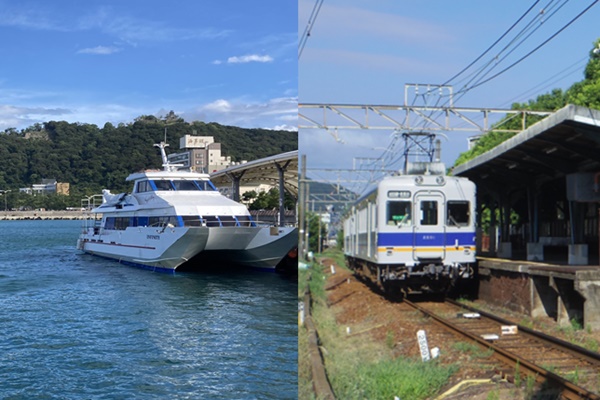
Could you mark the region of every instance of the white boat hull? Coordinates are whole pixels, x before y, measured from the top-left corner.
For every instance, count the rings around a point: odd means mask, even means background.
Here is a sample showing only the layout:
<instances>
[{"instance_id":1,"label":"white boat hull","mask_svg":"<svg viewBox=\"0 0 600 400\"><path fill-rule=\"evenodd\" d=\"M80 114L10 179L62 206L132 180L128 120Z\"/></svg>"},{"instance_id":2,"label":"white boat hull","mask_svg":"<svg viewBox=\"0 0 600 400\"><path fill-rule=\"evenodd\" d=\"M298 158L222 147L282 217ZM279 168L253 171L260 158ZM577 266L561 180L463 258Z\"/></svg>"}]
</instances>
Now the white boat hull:
<instances>
[{"instance_id":1,"label":"white boat hull","mask_svg":"<svg viewBox=\"0 0 600 400\"><path fill-rule=\"evenodd\" d=\"M130 174L126 181L133 181L133 190L129 193L112 194L109 190L103 190L102 195L95 195L82 200L82 208L90 212L78 241L78 248L87 253L117 260L124 263L151 269L173 271L186 264L192 264L197 268L213 268L236 264L254 267L274 269L290 250L297 246L298 234L296 228L259 227L253 220L246 206L221 195L210 181L209 175L190 171L180 171L177 165L170 163L165 150L166 142L154 145L160 148L164 169L160 171L149 170Z\"/></svg>"},{"instance_id":2,"label":"white boat hull","mask_svg":"<svg viewBox=\"0 0 600 400\"><path fill-rule=\"evenodd\" d=\"M275 270L276 267L287 254L298 245L298 232L297 228L291 227L272 227L270 228L253 228L258 229L253 238L245 247L241 248L226 247L218 248L207 248L190 261L190 266L215 265L231 264L266 270Z\"/></svg>"},{"instance_id":3,"label":"white boat hull","mask_svg":"<svg viewBox=\"0 0 600 400\"><path fill-rule=\"evenodd\" d=\"M123 263L156 270L175 271L178 267L188 264L190 268L217 267L222 265L233 264L262 269L273 269L298 242L298 233L296 228L288 227L281 228L273 227L171 227L161 229L146 227L136 227L123 230L102 230L94 235L93 228L81 234L78 243L78 248L86 253L116 260Z\"/></svg>"},{"instance_id":4,"label":"white boat hull","mask_svg":"<svg viewBox=\"0 0 600 400\"><path fill-rule=\"evenodd\" d=\"M99 235L91 232L85 232L79 237L78 248L87 253L117 260L122 262L155 269L174 270L179 266L191 259L205 248L208 238L208 228L172 228L160 229L148 227L135 227L120 231L109 231L103 230Z\"/></svg>"}]
</instances>

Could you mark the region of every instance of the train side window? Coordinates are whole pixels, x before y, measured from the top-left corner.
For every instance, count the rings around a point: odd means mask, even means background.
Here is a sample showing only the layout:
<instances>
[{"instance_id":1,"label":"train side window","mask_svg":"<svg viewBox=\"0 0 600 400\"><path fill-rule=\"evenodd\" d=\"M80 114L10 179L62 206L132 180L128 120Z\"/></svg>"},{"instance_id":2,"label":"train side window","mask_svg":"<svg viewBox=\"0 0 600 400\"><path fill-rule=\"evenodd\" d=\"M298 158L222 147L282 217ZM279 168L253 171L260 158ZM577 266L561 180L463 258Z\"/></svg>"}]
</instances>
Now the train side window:
<instances>
[{"instance_id":1,"label":"train side window","mask_svg":"<svg viewBox=\"0 0 600 400\"><path fill-rule=\"evenodd\" d=\"M420 225L438 225L438 202L434 200L427 200L425 201L421 201L420 205L421 211L421 218Z\"/></svg>"},{"instance_id":2,"label":"train side window","mask_svg":"<svg viewBox=\"0 0 600 400\"><path fill-rule=\"evenodd\" d=\"M410 225L411 221L411 202L407 201L387 201L387 225Z\"/></svg>"},{"instance_id":3,"label":"train side window","mask_svg":"<svg viewBox=\"0 0 600 400\"><path fill-rule=\"evenodd\" d=\"M470 210L468 201L447 201L447 226L468 226L469 224Z\"/></svg>"}]
</instances>

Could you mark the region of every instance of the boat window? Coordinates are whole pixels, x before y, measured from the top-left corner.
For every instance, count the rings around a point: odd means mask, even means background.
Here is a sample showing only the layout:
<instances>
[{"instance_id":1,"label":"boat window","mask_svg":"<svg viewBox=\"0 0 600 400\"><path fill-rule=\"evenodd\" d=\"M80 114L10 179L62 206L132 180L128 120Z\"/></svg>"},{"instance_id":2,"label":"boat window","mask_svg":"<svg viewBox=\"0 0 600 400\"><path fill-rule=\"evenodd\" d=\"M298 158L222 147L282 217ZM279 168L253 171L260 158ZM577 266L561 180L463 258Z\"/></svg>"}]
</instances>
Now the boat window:
<instances>
[{"instance_id":1,"label":"boat window","mask_svg":"<svg viewBox=\"0 0 600 400\"><path fill-rule=\"evenodd\" d=\"M176 216L171 216L167 217L163 217L164 219L164 224L171 227L176 227L180 226L180 222L178 217Z\"/></svg>"},{"instance_id":2,"label":"boat window","mask_svg":"<svg viewBox=\"0 0 600 400\"><path fill-rule=\"evenodd\" d=\"M129 225L129 217L118 217L116 218L115 219L115 229L120 230L125 230Z\"/></svg>"},{"instance_id":3,"label":"boat window","mask_svg":"<svg viewBox=\"0 0 600 400\"><path fill-rule=\"evenodd\" d=\"M402 226L411 225L411 202L407 201L387 201L387 225L393 225Z\"/></svg>"},{"instance_id":4,"label":"boat window","mask_svg":"<svg viewBox=\"0 0 600 400\"><path fill-rule=\"evenodd\" d=\"M239 226L256 226L256 225L250 215L243 215L239 216L234 217L237 219Z\"/></svg>"},{"instance_id":5,"label":"boat window","mask_svg":"<svg viewBox=\"0 0 600 400\"><path fill-rule=\"evenodd\" d=\"M236 226L237 224L237 223L236 219L232 216L218 216L219 220L221 221L221 225L224 226Z\"/></svg>"},{"instance_id":6,"label":"boat window","mask_svg":"<svg viewBox=\"0 0 600 400\"><path fill-rule=\"evenodd\" d=\"M164 180L154 180L153 182L155 187L157 191L171 191L173 190L173 186L172 186L170 181Z\"/></svg>"},{"instance_id":7,"label":"boat window","mask_svg":"<svg viewBox=\"0 0 600 400\"><path fill-rule=\"evenodd\" d=\"M221 226L221 224L217 216L203 216L203 218L205 222L207 227L216 227Z\"/></svg>"},{"instance_id":8,"label":"boat window","mask_svg":"<svg viewBox=\"0 0 600 400\"><path fill-rule=\"evenodd\" d=\"M193 182L195 181L181 180L173 180L172 183L175 188L175 190L180 191L196 191L200 190L198 186Z\"/></svg>"},{"instance_id":9,"label":"boat window","mask_svg":"<svg viewBox=\"0 0 600 400\"><path fill-rule=\"evenodd\" d=\"M217 191L216 187L213 185L211 181L207 180L197 180L196 183L201 190Z\"/></svg>"},{"instance_id":10,"label":"boat window","mask_svg":"<svg viewBox=\"0 0 600 400\"><path fill-rule=\"evenodd\" d=\"M148 222L149 226L154 227L159 227L170 226L175 227L179 226L179 222L177 217L175 216L152 216L148 217Z\"/></svg>"},{"instance_id":11,"label":"boat window","mask_svg":"<svg viewBox=\"0 0 600 400\"><path fill-rule=\"evenodd\" d=\"M115 218L113 217L107 217L104 225L104 229L111 230L115 229L114 228L115 222Z\"/></svg>"},{"instance_id":12,"label":"boat window","mask_svg":"<svg viewBox=\"0 0 600 400\"><path fill-rule=\"evenodd\" d=\"M468 201L447 201L447 226L468 226L470 218L469 203Z\"/></svg>"},{"instance_id":13,"label":"boat window","mask_svg":"<svg viewBox=\"0 0 600 400\"><path fill-rule=\"evenodd\" d=\"M124 230L129 226L131 221L130 217L107 217L105 222L104 229L111 230Z\"/></svg>"},{"instance_id":14,"label":"boat window","mask_svg":"<svg viewBox=\"0 0 600 400\"><path fill-rule=\"evenodd\" d=\"M135 221L134 225L136 226L140 226L144 227L148 226L149 222L149 217L147 216L138 216L140 217L135 217Z\"/></svg>"},{"instance_id":15,"label":"boat window","mask_svg":"<svg viewBox=\"0 0 600 400\"><path fill-rule=\"evenodd\" d=\"M202 226L202 221L200 217L201 216L182 216L183 224L183 226L187 227L192 226Z\"/></svg>"},{"instance_id":16,"label":"boat window","mask_svg":"<svg viewBox=\"0 0 600 400\"><path fill-rule=\"evenodd\" d=\"M152 191L152 188L147 180L143 180L145 181L141 181L137 182L136 187L136 192L139 193Z\"/></svg>"}]
</instances>

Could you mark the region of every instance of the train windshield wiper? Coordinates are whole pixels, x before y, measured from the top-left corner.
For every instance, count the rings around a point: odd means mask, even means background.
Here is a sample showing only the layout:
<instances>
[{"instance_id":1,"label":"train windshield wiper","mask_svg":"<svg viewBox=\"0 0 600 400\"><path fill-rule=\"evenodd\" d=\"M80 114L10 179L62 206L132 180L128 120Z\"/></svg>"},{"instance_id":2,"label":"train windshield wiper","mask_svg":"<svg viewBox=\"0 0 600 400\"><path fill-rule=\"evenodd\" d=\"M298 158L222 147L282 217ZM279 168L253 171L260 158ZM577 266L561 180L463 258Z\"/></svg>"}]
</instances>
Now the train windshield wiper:
<instances>
[{"instance_id":1,"label":"train windshield wiper","mask_svg":"<svg viewBox=\"0 0 600 400\"><path fill-rule=\"evenodd\" d=\"M451 222L452 222L452 224L458 227L460 227L459 223L458 223L452 215L449 215L448 217L448 221Z\"/></svg>"}]
</instances>

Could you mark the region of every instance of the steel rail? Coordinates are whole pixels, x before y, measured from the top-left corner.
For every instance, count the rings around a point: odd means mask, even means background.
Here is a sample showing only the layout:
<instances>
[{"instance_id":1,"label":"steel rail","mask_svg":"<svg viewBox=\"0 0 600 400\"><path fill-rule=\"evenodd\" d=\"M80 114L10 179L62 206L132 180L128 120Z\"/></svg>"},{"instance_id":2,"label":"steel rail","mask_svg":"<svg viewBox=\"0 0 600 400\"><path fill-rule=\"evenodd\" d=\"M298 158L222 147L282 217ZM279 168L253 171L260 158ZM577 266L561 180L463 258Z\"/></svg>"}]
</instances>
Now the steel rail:
<instances>
[{"instance_id":1,"label":"steel rail","mask_svg":"<svg viewBox=\"0 0 600 400\"><path fill-rule=\"evenodd\" d=\"M540 383L546 383L552 387L561 391L560 395L569 400L578 400L583 399L600 400L600 396L593 393L572 383L565 379L507 350L488 341L477 335L465 331L456 325L445 319L440 317L420 306L405 299L404 302L417 310L433 319L437 323L449 330L455 333L463 336L483 346L494 350L494 357L508 365L518 365L527 373L535 377L536 381Z\"/></svg>"},{"instance_id":2,"label":"steel rail","mask_svg":"<svg viewBox=\"0 0 600 400\"><path fill-rule=\"evenodd\" d=\"M447 299L445 301L454 305L479 314L485 317L493 320L503 325L516 325L520 333L525 333L525 336L529 337L535 340L541 341L551 346L556 346L563 350L592 364L600 367L600 353L588 350L582 347L566 341L526 327L509 321L497 316L457 302L453 300Z\"/></svg>"}]
</instances>

